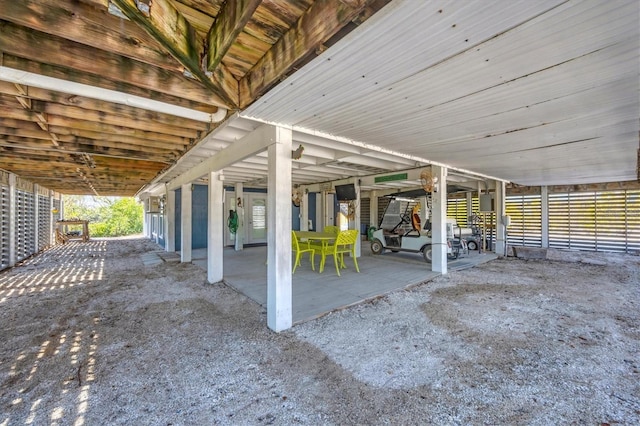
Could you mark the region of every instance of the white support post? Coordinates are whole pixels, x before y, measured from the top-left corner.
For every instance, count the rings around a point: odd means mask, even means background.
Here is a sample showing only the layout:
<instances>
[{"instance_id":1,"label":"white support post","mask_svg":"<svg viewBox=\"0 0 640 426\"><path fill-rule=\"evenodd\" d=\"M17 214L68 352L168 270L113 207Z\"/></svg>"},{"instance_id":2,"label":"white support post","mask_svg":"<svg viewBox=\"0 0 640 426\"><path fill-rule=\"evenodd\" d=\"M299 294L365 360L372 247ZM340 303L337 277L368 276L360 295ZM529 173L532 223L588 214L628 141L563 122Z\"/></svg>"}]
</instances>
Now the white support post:
<instances>
[{"instance_id":1,"label":"white support post","mask_svg":"<svg viewBox=\"0 0 640 426\"><path fill-rule=\"evenodd\" d=\"M167 188L166 194L165 213L165 234L165 250L168 252L175 252L175 225L176 227L175 218L175 213L176 195L175 191L169 190Z\"/></svg>"},{"instance_id":2,"label":"white support post","mask_svg":"<svg viewBox=\"0 0 640 426\"><path fill-rule=\"evenodd\" d=\"M466 195L466 200L467 206L466 204L467 222L467 226L470 226L469 219L473 214L473 211L472 192L467 192Z\"/></svg>"},{"instance_id":3,"label":"white support post","mask_svg":"<svg viewBox=\"0 0 640 426\"><path fill-rule=\"evenodd\" d=\"M359 182L359 178L354 178L353 181L356 190L355 211L355 215L353 221L353 229L357 230L359 234L359 239L358 237L356 241L355 254L358 259L361 255L362 235L360 234L361 230L361 212L360 208L361 198L361 191Z\"/></svg>"},{"instance_id":4,"label":"white support post","mask_svg":"<svg viewBox=\"0 0 640 426\"><path fill-rule=\"evenodd\" d=\"M238 227L235 236L235 251L242 251L244 246L244 241L245 229L244 225L245 219L245 210L244 208L245 204L243 188L243 183L235 183L235 193L236 201L235 203L238 223Z\"/></svg>"},{"instance_id":5,"label":"white support post","mask_svg":"<svg viewBox=\"0 0 640 426\"><path fill-rule=\"evenodd\" d=\"M504 181L495 181L495 199L496 225L496 238L495 253L501 256L506 256L506 227L504 226L503 217L505 214L505 196L506 186Z\"/></svg>"},{"instance_id":6,"label":"white support post","mask_svg":"<svg viewBox=\"0 0 640 426\"><path fill-rule=\"evenodd\" d=\"M325 213L326 195L326 191L321 191L316 194L316 221L313 225L315 229L315 231L320 232L324 229L325 223L324 224Z\"/></svg>"},{"instance_id":7,"label":"white support post","mask_svg":"<svg viewBox=\"0 0 640 426\"><path fill-rule=\"evenodd\" d=\"M267 326L277 332L290 328L292 323L291 222L291 164L292 130L279 127L272 127L275 137L275 144L268 146L268 222L267 293Z\"/></svg>"},{"instance_id":8,"label":"white support post","mask_svg":"<svg viewBox=\"0 0 640 426\"><path fill-rule=\"evenodd\" d=\"M221 172L211 172L209 177L208 218L207 262L207 278L209 283L214 283L222 281L223 277L223 257L224 235L224 228L223 223L224 219L223 208L223 199L224 195L223 186L223 176Z\"/></svg>"},{"instance_id":9,"label":"white support post","mask_svg":"<svg viewBox=\"0 0 640 426\"><path fill-rule=\"evenodd\" d=\"M192 258L192 184L188 183L181 186L181 262L191 262Z\"/></svg>"},{"instance_id":10,"label":"white support post","mask_svg":"<svg viewBox=\"0 0 640 426\"><path fill-rule=\"evenodd\" d=\"M55 228L53 209L54 207L54 192L51 190L49 190L49 206L50 206L48 214L49 216L48 242L49 246L53 246L56 240L54 236Z\"/></svg>"},{"instance_id":11,"label":"white support post","mask_svg":"<svg viewBox=\"0 0 640 426\"><path fill-rule=\"evenodd\" d=\"M40 249L39 244L39 238L38 238L40 226L39 215L39 185L35 184L33 188L34 194L34 253L38 253Z\"/></svg>"},{"instance_id":12,"label":"white support post","mask_svg":"<svg viewBox=\"0 0 640 426\"><path fill-rule=\"evenodd\" d=\"M374 227L377 228L379 224L378 215L378 192L374 190L370 192L370 224L369 222L370 227Z\"/></svg>"},{"instance_id":13,"label":"white support post","mask_svg":"<svg viewBox=\"0 0 640 426\"><path fill-rule=\"evenodd\" d=\"M542 186L541 189L541 234L542 240L541 244L542 248L549 248L549 199L548 186Z\"/></svg>"},{"instance_id":14,"label":"white support post","mask_svg":"<svg viewBox=\"0 0 640 426\"><path fill-rule=\"evenodd\" d=\"M428 198L426 196L418 198L421 205L420 213L421 227L420 231L422 234L422 230L429 219L428 207L427 202Z\"/></svg>"},{"instance_id":15,"label":"white support post","mask_svg":"<svg viewBox=\"0 0 640 426\"><path fill-rule=\"evenodd\" d=\"M439 166L432 166L432 171L434 176L437 180L436 187L432 193L432 271L447 274L447 239L446 224L447 196L446 169Z\"/></svg>"},{"instance_id":16,"label":"white support post","mask_svg":"<svg viewBox=\"0 0 640 426\"><path fill-rule=\"evenodd\" d=\"M17 213L16 204L17 200L16 187L16 175L9 173L9 197L8 236L9 266L14 266L16 262L16 211Z\"/></svg>"},{"instance_id":17,"label":"white support post","mask_svg":"<svg viewBox=\"0 0 640 426\"><path fill-rule=\"evenodd\" d=\"M309 215L309 207L308 202L309 198L308 191L304 188L300 188L301 193L300 214L300 231L308 231L309 229L308 225Z\"/></svg>"}]
</instances>

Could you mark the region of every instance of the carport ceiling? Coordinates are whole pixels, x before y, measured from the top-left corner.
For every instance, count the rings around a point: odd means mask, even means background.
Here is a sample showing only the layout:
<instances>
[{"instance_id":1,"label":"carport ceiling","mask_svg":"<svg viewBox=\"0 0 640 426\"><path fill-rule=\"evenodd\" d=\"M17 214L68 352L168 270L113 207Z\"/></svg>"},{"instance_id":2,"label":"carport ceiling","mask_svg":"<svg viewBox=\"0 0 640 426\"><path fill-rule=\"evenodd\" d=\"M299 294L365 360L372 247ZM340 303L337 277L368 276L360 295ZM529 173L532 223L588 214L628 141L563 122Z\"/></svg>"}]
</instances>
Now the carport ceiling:
<instances>
[{"instance_id":1,"label":"carport ceiling","mask_svg":"<svg viewBox=\"0 0 640 426\"><path fill-rule=\"evenodd\" d=\"M0 167L47 188L70 194L132 195L171 165L216 126L215 117L242 109L371 16L390 0L207 0L0 0Z\"/></svg>"},{"instance_id":2,"label":"carport ceiling","mask_svg":"<svg viewBox=\"0 0 640 426\"><path fill-rule=\"evenodd\" d=\"M493 176L524 185L575 184L638 180L640 47L640 3L636 0L598 1L537 0L461 1L394 1L322 55L249 107L242 115L323 132Z\"/></svg>"}]
</instances>

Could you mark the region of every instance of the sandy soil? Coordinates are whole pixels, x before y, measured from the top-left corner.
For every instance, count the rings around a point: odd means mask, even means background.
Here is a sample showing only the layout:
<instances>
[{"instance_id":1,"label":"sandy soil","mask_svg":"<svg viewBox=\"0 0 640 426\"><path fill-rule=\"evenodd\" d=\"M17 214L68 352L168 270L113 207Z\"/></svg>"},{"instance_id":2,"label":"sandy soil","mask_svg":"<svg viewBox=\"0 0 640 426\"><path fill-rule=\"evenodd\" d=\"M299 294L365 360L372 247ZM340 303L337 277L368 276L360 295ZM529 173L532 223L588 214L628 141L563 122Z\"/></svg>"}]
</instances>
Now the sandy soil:
<instances>
[{"instance_id":1,"label":"sandy soil","mask_svg":"<svg viewBox=\"0 0 640 426\"><path fill-rule=\"evenodd\" d=\"M300 325L277 335L266 328L266 311L224 284L207 285L205 273L195 265L170 263L144 267L140 255L159 249L145 239L118 239L75 243L52 249L0 275L0 425L58 425L325 424L640 424L640 258L636 256L553 252L552 260L530 261L502 259L465 271L455 272L422 285Z\"/></svg>"}]
</instances>

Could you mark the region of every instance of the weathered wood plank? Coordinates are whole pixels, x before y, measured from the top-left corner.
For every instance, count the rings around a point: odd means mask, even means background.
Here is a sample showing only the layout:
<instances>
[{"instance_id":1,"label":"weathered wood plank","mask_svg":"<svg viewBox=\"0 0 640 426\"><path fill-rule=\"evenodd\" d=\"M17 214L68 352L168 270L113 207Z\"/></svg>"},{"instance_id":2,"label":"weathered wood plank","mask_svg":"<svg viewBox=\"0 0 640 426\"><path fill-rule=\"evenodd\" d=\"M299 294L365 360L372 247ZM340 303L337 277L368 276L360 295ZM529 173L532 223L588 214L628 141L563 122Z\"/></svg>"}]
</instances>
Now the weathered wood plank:
<instances>
[{"instance_id":1,"label":"weathered wood plank","mask_svg":"<svg viewBox=\"0 0 640 426\"><path fill-rule=\"evenodd\" d=\"M139 10L134 0L112 0L122 11L126 16L141 27L170 52L174 58L184 66L188 71L221 99L229 109L237 109L239 98L237 82L230 73L223 73L219 70L211 76L207 75L201 68L200 57L204 44L194 29L184 17L173 5L169 0L155 0L150 4L148 16Z\"/></svg>"},{"instance_id":2,"label":"weathered wood plank","mask_svg":"<svg viewBox=\"0 0 640 426\"><path fill-rule=\"evenodd\" d=\"M280 78L300 60L332 36L346 24L357 16L369 0L358 7L350 7L338 0L317 0L300 18L294 26L282 36L264 56L240 82L240 104L242 109L247 106Z\"/></svg>"},{"instance_id":3,"label":"weathered wood plank","mask_svg":"<svg viewBox=\"0 0 640 426\"><path fill-rule=\"evenodd\" d=\"M26 96L30 99L54 102L63 105L79 107L96 111L123 115L142 120L203 131L208 131L210 128L210 124L171 115L115 103L92 99L85 97L33 87L26 87L24 95L18 90L15 84L7 82L0 81L0 94L4 94L12 96Z\"/></svg>"},{"instance_id":4,"label":"weathered wood plank","mask_svg":"<svg viewBox=\"0 0 640 426\"><path fill-rule=\"evenodd\" d=\"M57 135L59 141L71 143L81 141L85 141L85 143L104 144L109 147L112 144L127 146L137 147L141 150L152 152L156 149L180 153L184 152L185 148L190 145L190 141L180 138L172 142L160 141L121 135L87 131L65 127L49 125L49 130ZM25 124L13 124L19 120L4 119L0 118L0 135L5 137L12 136L46 140L50 141L50 134L40 129L35 123L23 122Z\"/></svg>"},{"instance_id":5,"label":"weathered wood plank","mask_svg":"<svg viewBox=\"0 0 640 426\"><path fill-rule=\"evenodd\" d=\"M76 107L40 101L33 101L32 104L33 111L45 112L49 115L56 115L60 117L65 117L74 120L80 120L119 126L188 138L199 138L201 132L197 130L179 127L173 125L169 125L114 113L109 113Z\"/></svg>"},{"instance_id":6,"label":"weathered wood plank","mask_svg":"<svg viewBox=\"0 0 640 426\"><path fill-rule=\"evenodd\" d=\"M0 137L0 147L13 147L18 146L27 150L50 151L56 151L63 150L67 152L93 154L119 158L145 160L161 162L169 164L177 159L177 153L167 150L154 149L153 151L147 151L131 145L120 144L120 145L112 143L108 144L101 143L100 145L95 144L90 140L83 142L69 142L59 141L59 147L55 147L51 143L43 139L27 138L23 138L12 136Z\"/></svg>"},{"instance_id":7,"label":"weathered wood plank","mask_svg":"<svg viewBox=\"0 0 640 426\"><path fill-rule=\"evenodd\" d=\"M129 84L143 88L200 102L226 107L227 103L214 93L206 89L200 84L181 75L115 54L63 39L58 37L27 29L5 21L0 21L0 31L3 35L0 39L0 51L13 55L35 61L66 68L66 75L72 76L78 72L91 74L118 82Z\"/></svg>"},{"instance_id":8,"label":"weathered wood plank","mask_svg":"<svg viewBox=\"0 0 640 426\"><path fill-rule=\"evenodd\" d=\"M107 11L107 7L97 8L81 3L73 3L56 0L0 0L0 8L4 20L42 32L54 35L124 56L159 67L181 73L181 65L167 52L160 46L158 42L137 25L112 15Z\"/></svg>"},{"instance_id":9,"label":"weathered wood plank","mask_svg":"<svg viewBox=\"0 0 640 426\"><path fill-rule=\"evenodd\" d=\"M214 24L211 28L207 36L208 41L207 64L207 69L212 70L216 69L229 49L252 16L257 7L261 4L262 0L236 0L238 1L226 2L223 8L218 15Z\"/></svg>"}]
</instances>

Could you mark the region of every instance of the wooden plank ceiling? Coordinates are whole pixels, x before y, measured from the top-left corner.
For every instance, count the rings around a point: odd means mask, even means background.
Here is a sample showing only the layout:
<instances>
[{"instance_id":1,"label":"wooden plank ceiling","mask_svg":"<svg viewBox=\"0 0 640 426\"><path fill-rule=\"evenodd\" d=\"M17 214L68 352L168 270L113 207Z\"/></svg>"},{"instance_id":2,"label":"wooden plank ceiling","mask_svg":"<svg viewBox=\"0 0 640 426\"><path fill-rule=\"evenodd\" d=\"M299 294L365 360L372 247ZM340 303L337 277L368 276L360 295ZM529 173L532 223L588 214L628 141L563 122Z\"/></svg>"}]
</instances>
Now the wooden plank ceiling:
<instances>
[{"instance_id":1,"label":"wooden plank ceiling","mask_svg":"<svg viewBox=\"0 0 640 426\"><path fill-rule=\"evenodd\" d=\"M385 5L389 0L80 0L0 0L0 69L17 70L137 96L201 112L214 113L222 107L230 113L243 109ZM134 195L140 188L169 167L215 127L217 123L186 119L171 114L73 94L54 88L0 80L0 168L45 187L65 194Z\"/></svg>"}]
</instances>

